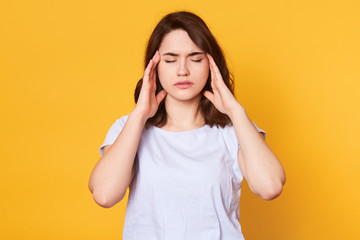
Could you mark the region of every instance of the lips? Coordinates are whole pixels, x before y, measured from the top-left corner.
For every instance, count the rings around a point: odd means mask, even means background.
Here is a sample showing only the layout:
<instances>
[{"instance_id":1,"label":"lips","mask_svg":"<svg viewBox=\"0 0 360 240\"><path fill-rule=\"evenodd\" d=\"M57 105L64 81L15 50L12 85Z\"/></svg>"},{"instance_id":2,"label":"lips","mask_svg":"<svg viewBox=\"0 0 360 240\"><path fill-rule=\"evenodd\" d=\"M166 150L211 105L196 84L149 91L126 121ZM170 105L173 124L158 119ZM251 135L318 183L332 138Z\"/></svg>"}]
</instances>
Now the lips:
<instances>
[{"instance_id":1,"label":"lips","mask_svg":"<svg viewBox=\"0 0 360 240\"><path fill-rule=\"evenodd\" d=\"M193 82L187 81L180 81L174 84L174 85L179 88L183 89L190 88L193 84Z\"/></svg>"}]
</instances>

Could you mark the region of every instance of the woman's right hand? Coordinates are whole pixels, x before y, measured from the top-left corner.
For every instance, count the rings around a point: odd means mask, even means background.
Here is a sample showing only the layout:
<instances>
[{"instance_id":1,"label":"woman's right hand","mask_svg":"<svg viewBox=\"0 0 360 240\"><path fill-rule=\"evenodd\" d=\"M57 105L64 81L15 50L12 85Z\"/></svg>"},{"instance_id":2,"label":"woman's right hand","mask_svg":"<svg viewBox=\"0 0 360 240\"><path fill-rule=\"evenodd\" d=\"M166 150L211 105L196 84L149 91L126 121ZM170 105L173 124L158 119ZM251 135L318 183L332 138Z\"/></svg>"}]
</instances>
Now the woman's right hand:
<instances>
[{"instance_id":1,"label":"woman's right hand","mask_svg":"<svg viewBox=\"0 0 360 240\"><path fill-rule=\"evenodd\" d=\"M158 50L157 50L153 57L148 64L144 72L141 89L136 106L134 110L139 113L145 118L145 120L154 116L157 111L159 104L163 100L167 93L165 90L161 90L157 95L155 95L156 87L156 67L160 60L160 54Z\"/></svg>"}]
</instances>

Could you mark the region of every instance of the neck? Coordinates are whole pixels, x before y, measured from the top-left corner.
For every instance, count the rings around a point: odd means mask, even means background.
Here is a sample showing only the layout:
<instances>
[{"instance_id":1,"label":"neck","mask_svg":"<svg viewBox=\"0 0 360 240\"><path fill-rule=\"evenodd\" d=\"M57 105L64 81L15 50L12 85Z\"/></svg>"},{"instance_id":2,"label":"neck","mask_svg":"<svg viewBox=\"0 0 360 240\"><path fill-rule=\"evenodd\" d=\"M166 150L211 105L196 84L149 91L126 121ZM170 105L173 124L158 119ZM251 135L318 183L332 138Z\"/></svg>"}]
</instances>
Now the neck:
<instances>
[{"instance_id":1,"label":"neck","mask_svg":"<svg viewBox=\"0 0 360 240\"><path fill-rule=\"evenodd\" d=\"M204 119L200 111L198 111L199 101L200 103L201 95L193 99L185 101L180 101L175 99L168 95L165 99L165 107L167 114L167 122L163 128L163 129L167 130L178 131L183 131L190 130L202 127L205 123Z\"/></svg>"}]
</instances>

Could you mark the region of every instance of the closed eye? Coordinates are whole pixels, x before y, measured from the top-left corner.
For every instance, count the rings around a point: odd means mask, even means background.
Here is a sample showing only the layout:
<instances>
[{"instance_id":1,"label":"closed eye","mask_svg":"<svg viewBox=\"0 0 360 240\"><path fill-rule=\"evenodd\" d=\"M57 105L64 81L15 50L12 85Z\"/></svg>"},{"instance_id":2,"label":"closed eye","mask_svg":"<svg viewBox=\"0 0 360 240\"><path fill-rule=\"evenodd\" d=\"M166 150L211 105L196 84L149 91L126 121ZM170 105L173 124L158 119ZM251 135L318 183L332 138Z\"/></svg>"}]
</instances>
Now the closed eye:
<instances>
[{"instance_id":1,"label":"closed eye","mask_svg":"<svg viewBox=\"0 0 360 240\"><path fill-rule=\"evenodd\" d=\"M176 61L177 60L163 60L167 63L172 63ZM190 61L196 62L200 62L204 59L200 59L196 60L192 60Z\"/></svg>"},{"instance_id":2,"label":"closed eye","mask_svg":"<svg viewBox=\"0 0 360 240\"><path fill-rule=\"evenodd\" d=\"M198 60L191 60L194 62L200 62L204 59L200 59Z\"/></svg>"}]
</instances>

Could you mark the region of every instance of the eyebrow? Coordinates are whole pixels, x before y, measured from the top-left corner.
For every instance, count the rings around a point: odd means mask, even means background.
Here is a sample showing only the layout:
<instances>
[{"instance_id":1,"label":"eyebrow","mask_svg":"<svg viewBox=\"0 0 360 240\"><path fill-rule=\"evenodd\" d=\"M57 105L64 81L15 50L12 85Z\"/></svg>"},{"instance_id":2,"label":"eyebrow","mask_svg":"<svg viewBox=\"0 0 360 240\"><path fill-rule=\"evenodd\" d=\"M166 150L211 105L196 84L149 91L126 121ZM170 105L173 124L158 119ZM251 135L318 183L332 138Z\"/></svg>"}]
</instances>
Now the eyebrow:
<instances>
[{"instance_id":1,"label":"eyebrow","mask_svg":"<svg viewBox=\"0 0 360 240\"><path fill-rule=\"evenodd\" d=\"M204 52L192 52L186 56L188 56L188 57L197 55L204 54ZM173 56L177 57L180 55L175 53L169 52L166 53L162 55L164 56L168 55L169 56Z\"/></svg>"}]
</instances>

